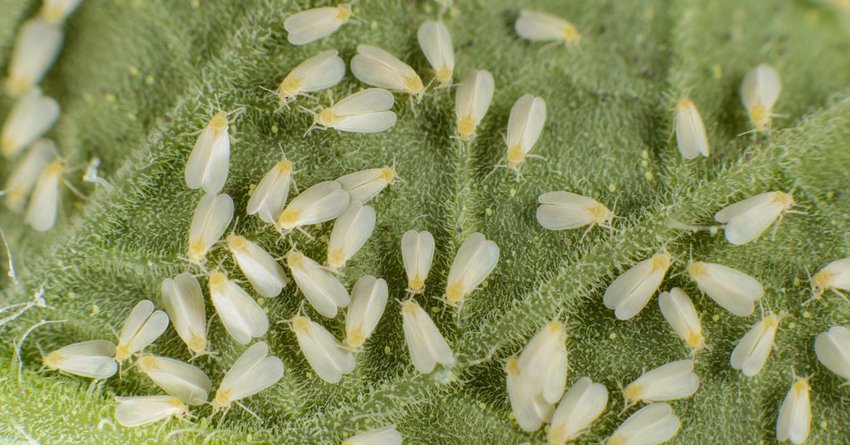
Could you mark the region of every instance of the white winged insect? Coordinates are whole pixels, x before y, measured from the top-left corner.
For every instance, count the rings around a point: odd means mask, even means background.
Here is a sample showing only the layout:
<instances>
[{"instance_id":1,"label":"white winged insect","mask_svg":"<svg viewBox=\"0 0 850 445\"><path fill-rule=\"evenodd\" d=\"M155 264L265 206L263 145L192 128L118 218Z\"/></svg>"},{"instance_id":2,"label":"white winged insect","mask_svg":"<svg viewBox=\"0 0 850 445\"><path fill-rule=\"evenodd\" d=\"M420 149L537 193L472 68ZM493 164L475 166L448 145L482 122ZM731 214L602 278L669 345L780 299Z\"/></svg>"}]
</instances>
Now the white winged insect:
<instances>
[{"instance_id":1,"label":"white winged insect","mask_svg":"<svg viewBox=\"0 0 850 445\"><path fill-rule=\"evenodd\" d=\"M779 442L784 442L789 441L796 445L803 444L809 436L811 425L811 415L810 392L811 388L808 382L808 378L795 378L780 408L776 426L776 437Z\"/></svg>"},{"instance_id":2,"label":"white winged insect","mask_svg":"<svg viewBox=\"0 0 850 445\"><path fill-rule=\"evenodd\" d=\"M747 111L752 125L757 132L769 132L771 121L773 115L773 107L781 92L781 82L778 72L771 66L767 64L760 64L749 72L742 81L740 92L742 103Z\"/></svg>"},{"instance_id":3,"label":"white winged insect","mask_svg":"<svg viewBox=\"0 0 850 445\"><path fill-rule=\"evenodd\" d=\"M395 125L397 118L396 114L390 110L394 102L393 96L389 91L379 88L369 88L353 94L330 106L319 109L314 115L314 122L310 129L316 126L327 129L334 129L345 132L364 133L373 133L385 131Z\"/></svg>"},{"instance_id":4,"label":"white winged insect","mask_svg":"<svg viewBox=\"0 0 850 445\"><path fill-rule=\"evenodd\" d=\"M225 194L216 195L206 194L200 201L195 210L190 227L189 236L188 257L191 262L199 265L202 264L207 254L212 247L221 237L232 219L234 210L232 198Z\"/></svg>"},{"instance_id":5,"label":"white winged insect","mask_svg":"<svg viewBox=\"0 0 850 445\"><path fill-rule=\"evenodd\" d=\"M269 322L266 313L249 294L236 283L228 278L224 272L217 270L209 274L209 289L212 302L226 330L234 340L243 345L249 343L252 338L264 336L268 330Z\"/></svg>"},{"instance_id":6,"label":"white winged insect","mask_svg":"<svg viewBox=\"0 0 850 445\"><path fill-rule=\"evenodd\" d=\"M351 71L358 80L368 85L409 94L414 97L420 98L425 92L425 87L419 75L408 65L390 53L380 48L360 43L357 48L357 54L351 60Z\"/></svg>"},{"instance_id":7,"label":"white winged insect","mask_svg":"<svg viewBox=\"0 0 850 445\"><path fill-rule=\"evenodd\" d=\"M432 372L437 364L447 367L453 367L456 361L453 352L429 315L414 300L406 300L402 305L403 330L406 344L414 366L420 373L427 374Z\"/></svg>"},{"instance_id":8,"label":"white winged insect","mask_svg":"<svg viewBox=\"0 0 850 445\"><path fill-rule=\"evenodd\" d=\"M297 341L301 350L311 367L321 379L332 384L338 383L344 375L350 373L355 368L355 358L352 352L344 348L335 337L322 326L305 316L297 315L291 321L291 328L296 335Z\"/></svg>"},{"instance_id":9,"label":"white winged insect","mask_svg":"<svg viewBox=\"0 0 850 445\"><path fill-rule=\"evenodd\" d=\"M362 205L359 201L352 201L344 212L335 221L327 246L327 265L330 270L335 272L343 268L348 261L359 251L371 235L375 227L376 215L374 208Z\"/></svg>"},{"instance_id":10,"label":"white winged insect","mask_svg":"<svg viewBox=\"0 0 850 445\"><path fill-rule=\"evenodd\" d=\"M541 395L546 402L554 404L560 400L565 391L568 365L566 345L567 336L564 324L557 319L548 323L536 333L523 350L519 357L519 365L522 371L523 378L522 380L526 390L535 395Z\"/></svg>"},{"instance_id":11,"label":"white winged insect","mask_svg":"<svg viewBox=\"0 0 850 445\"><path fill-rule=\"evenodd\" d=\"M737 370L741 370L745 376L751 377L759 373L764 366L773 348L775 335L781 319L775 314L769 314L760 321L755 324L742 338L732 352L730 362L732 367Z\"/></svg>"},{"instance_id":12,"label":"white winged insect","mask_svg":"<svg viewBox=\"0 0 850 445\"><path fill-rule=\"evenodd\" d=\"M613 434L606 440L606 445L656 445L667 441L676 435L681 426L680 420L673 412L671 407L666 403L655 403L644 407L633 414L615 430Z\"/></svg>"},{"instance_id":13,"label":"white winged insect","mask_svg":"<svg viewBox=\"0 0 850 445\"><path fill-rule=\"evenodd\" d=\"M303 226L317 224L337 218L348 206L350 202L349 194L335 181L325 181L313 185L294 198L276 218L276 229L288 233Z\"/></svg>"},{"instance_id":14,"label":"white winged insect","mask_svg":"<svg viewBox=\"0 0 850 445\"><path fill-rule=\"evenodd\" d=\"M386 166L384 167L367 169L351 173L337 178L336 181L341 185L344 190L348 191L352 201L359 201L364 204L374 198L388 186L393 184L399 178L397 173L393 167Z\"/></svg>"},{"instance_id":15,"label":"white winged insect","mask_svg":"<svg viewBox=\"0 0 850 445\"><path fill-rule=\"evenodd\" d=\"M338 55L338 51L334 49L323 51L304 61L293 69L281 82L276 92L282 107L296 99L300 95L326 89L336 85L342 80L346 69L344 61Z\"/></svg>"},{"instance_id":16,"label":"white winged insect","mask_svg":"<svg viewBox=\"0 0 850 445\"><path fill-rule=\"evenodd\" d=\"M699 389L699 377L693 372L694 366L693 360L686 359L667 363L644 373L625 388L623 392L625 400L631 404L642 402L655 402L676 400L690 397Z\"/></svg>"},{"instance_id":17,"label":"white winged insect","mask_svg":"<svg viewBox=\"0 0 850 445\"><path fill-rule=\"evenodd\" d=\"M228 175L230 155L230 139L228 130L229 126L227 113L219 110L209 121L198 137L186 164L185 173L185 182L190 189L196 189L203 188L207 193L215 194L222 190Z\"/></svg>"},{"instance_id":18,"label":"white winged insect","mask_svg":"<svg viewBox=\"0 0 850 445\"><path fill-rule=\"evenodd\" d=\"M581 36L574 24L559 17L549 14L541 12L526 10L522 10L515 24L515 30L519 36L525 39L535 41L562 42L566 44L573 44L578 42Z\"/></svg>"},{"instance_id":19,"label":"white winged insect","mask_svg":"<svg viewBox=\"0 0 850 445\"><path fill-rule=\"evenodd\" d=\"M506 364L506 386L513 414L518 424L524 431L531 432L537 431L543 423L551 421L556 406L542 398L542 394L535 394L525 386L525 376L516 357L510 357Z\"/></svg>"},{"instance_id":20,"label":"white winged insect","mask_svg":"<svg viewBox=\"0 0 850 445\"><path fill-rule=\"evenodd\" d=\"M420 293L425 289L425 282L428 277L432 264L435 248L435 244L434 239L430 232L426 231L418 232L411 230L404 233L401 242L402 258L408 281L408 291L413 294Z\"/></svg>"},{"instance_id":21,"label":"white winged insect","mask_svg":"<svg viewBox=\"0 0 850 445\"><path fill-rule=\"evenodd\" d=\"M240 235L230 235L227 239L228 248L240 269L259 295L266 297L276 297L286 285L283 269L269 253L257 244Z\"/></svg>"},{"instance_id":22,"label":"white winged insect","mask_svg":"<svg viewBox=\"0 0 850 445\"><path fill-rule=\"evenodd\" d=\"M288 42L294 45L304 45L331 35L350 19L352 15L352 9L350 4L341 4L337 6L314 8L296 13L288 17L284 22L284 28L288 33Z\"/></svg>"},{"instance_id":23,"label":"white winged insect","mask_svg":"<svg viewBox=\"0 0 850 445\"><path fill-rule=\"evenodd\" d=\"M757 195L726 207L715 214L715 219L719 222L725 224L725 236L730 243L736 245L743 245L756 239L779 218L780 222L782 218L795 204L794 198L791 194L778 191L773 191Z\"/></svg>"},{"instance_id":24,"label":"white winged insect","mask_svg":"<svg viewBox=\"0 0 850 445\"><path fill-rule=\"evenodd\" d=\"M552 416L551 423L547 436L548 444L553 445L563 445L568 441L573 440L583 433L606 409L608 400L608 392L606 387L599 383L594 383L589 377L582 377L566 393Z\"/></svg>"},{"instance_id":25,"label":"white winged insect","mask_svg":"<svg viewBox=\"0 0 850 445\"><path fill-rule=\"evenodd\" d=\"M831 262L814 275L811 280L814 296L813 298L817 298L823 295L826 291L831 291L846 299L848 298L840 291L850 291L850 258L845 258Z\"/></svg>"},{"instance_id":26,"label":"white winged insect","mask_svg":"<svg viewBox=\"0 0 850 445\"><path fill-rule=\"evenodd\" d=\"M67 345L44 356L42 360L46 368L74 375L96 379L102 379L109 378L117 372L118 365L114 358L115 354L115 346L112 342L101 340L92 340Z\"/></svg>"},{"instance_id":27,"label":"white winged insect","mask_svg":"<svg viewBox=\"0 0 850 445\"><path fill-rule=\"evenodd\" d=\"M451 85L455 64L455 56L450 32L442 21L425 20L419 28L417 32L417 39L422 51L435 73L435 79L439 82L441 87L446 87Z\"/></svg>"},{"instance_id":28,"label":"white winged insect","mask_svg":"<svg viewBox=\"0 0 850 445\"><path fill-rule=\"evenodd\" d=\"M42 139L32 144L23 160L21 160L12 172L6 183L5 190L5 198L6 206L11 210L17 213L22 211L28 194L32 191L45 168L53 161L57 154L57 150L55 145L51 140Z\"/></svg>"},{"instance_id":29,"label":"white winged insect","mask_svg":"<svg viewBox=\"0 0 850 445\"><path fill-rule=\"evenodd\" d=\"M527 94L519 98L512 107L509 118L506 138L507 152L506 156L508 168L518 171L525 161L528 154L537 142L545 124L547 114L545 102L542 98Z\"/></svg>"},{"instance_id":30,"label":"white winged insect","mask_svg":"<svg viewBox=\"0 0 850 445\"><path fill-rule=\"evenodd\" d=\"M358 280L351 292L351 304L346 314L345 325L346 337L344 342L346 346L355 350L360 349L373 332L382 316L388 299L388 286L384 279L366 275Z\"/></svg>"},{"instance_id":31,"label":"white winged insect","mask_svg":"<svg viewBox=\"0 0 850 445\"><path fill-rule=\"evenodd\" d=\"M143 355L138 361L138 368L158 386L170 395L177 397L183 402L190 405L200 405L206 403L208 395L211 389L211 382L208 376L200 369L190 364L171 358L152 355Z\"/></svg>"},{"instance_id":32,"label":"white winged insect","mask_svg":"<svg viewBox=\"0 0 850 445\"><path fill-rule=\"evenodd\" d=\"M177 333L187 346L194 356L206 355L208 345L204 299L199 282L194 276L188 273L182 273L172 278L164 279L161 286L163 298L163 305Z\"/></svg>"},{"instance_id":33,"label":"white winged insect","mask_svg":"<svg viewBox=\"0 0 850 445\"><path fill-rule=\"evenodd\" d=\"M61 186L63 182L63 176L66 170L65 162L60 159L55 159L44 168L39 176L37 181L23 220L35 230L41 232L51 229L55 223L61 203Z\"/></svg>"},{"instance_id":34,"label":"white winged insect","mask_svg":"<svg viewBox=\"0 0 850 445\"><path fill-rule=\"evenodd\" d=\"M603 297L603 301L606 307L615 311L615 316L621 320L627 320L635 316L645 307L649 300L658 289L665 277L672 263L672 256L665 251L661 251L650 258L637 264L622 274L609 285Z\"/></svg>"},{"instance_id":35,"label":"white winged insect","mask_svg":"<svg viewBox=\"0 0 850 445\"><path fill-rule=\"evenodd\" d=\"M116 408L115 415L117 422L124 427L133 427L140 426L160 421L171 417L180 418L185 418L188 414L188 406L177 397L165 395L156 395L152 396L122 397L116 397L118 404Z\"/></svg>"},{"instance_id":36,"label":"white winged insect","mask_svg":"<svg viewBox=\"0 0 850 445\"><path fill-rule=\"evenodd\" d=\"M255 189L248 202L247 207L247 215L256 215L265 222L271 224L275 224L277 216L282 212L288 197L290 186L292 183L293 163L287 159L283 159L277 163L265 175Z\"/></svg>"},{"instance_id":37,"label":"white winged insect","mask_svg":"<svg viewBox=\"0 0 850 445\"><path fill-rule=\"evenodd\" d=\"M725 309L736 316L747 316L753 313L755 304L764 294L764 290L761 284L754 278L730 267L718 264L692 261L687 268L690 278L697 284L698 288Z\"/></svg>"},{"instance_id":38,"label":"white winged insect","mask_svg":"<svg viewBox=\"0 0 850 445\"><path fill-rule=\"evenodd\" d=\"M43 17L38 17L25 21L19 31L12 54L9 66L9 76L6 83L7 91L13 95L21 94L33 88L40 83L45 75L54 63L61 50L64 38L64 33L61 26Z\"/></svg>"},{"instance_id":39,"label":"white winged insect","mask_svg":"<svg viewBox=\"0 0 850 445\"><path fill-rule=\"evenodd\" d=\"M154 304L149 300L141 300L130 312L118 337L118 343L115 350L115 360L120 363L128 359L132 355L140 352L159 338L167 328L169 324L168 316L164 311L156 310Z\"/></svg>"},{"instance_id":40,"label":"white winged insect","mask_svg":"<svg viewBox=\"0 0 850 445\"><path fill-rule=\"evenodd\" d=\"M284 363L277 357L269 355L269 348L266 342L257 342L246 349L226 373L219 386L212 402L213 412L227 411L234 403L248 411L240 401L272 386L280 380L284 372Z\"/></svg>"},{"instance_id":41,"label":"white winged insect","mask_svg":"<svg viewBox=\"0 0 850 445\"><path fill-rule=\"evenodd\" d=\"M701 321L692 301L681 288L675 287L668 292L662 292L659 296L659 304L662 314L679 338L685 341L692 351L698 351L702 349L706 343L702 332Z\"/></svg>"},{"instance_id":42,"label":"white winged insect","mask_svg":"<svg viewBox=\"0 0 850 445\"><path fill-rule=\"evenodd\" d=\"M394 425L391 425L363 432L349 438L342 442L342 445L401 445L403 438L401 434L396 429Z\"/></svg>"},{"instance_id":43,"label":"white winged insect","mask_svg":"<svg viewBox=\"0 0 850 445\"><path fill-rule=\"evenodd\" d=\"M463 77L457 88L455 105L456 123L456 130L458 137L462 140L469 140L474 138L476 130L489 108L494 92L495 85L493 75L487 70L472 70Z\"/></svg>"},{"instance_id":44,"label":"white winged insect","mask_svg":"<svg viewBox=\"0 0 850 445\"><path fill-rule=\"evenodd\" d=\"M12 157L38 139L54 125L60 114L60 108L57 102L53 98L43 95L39 88L32 88L24 95L18 98L8 115L0 133L0 152L7 157Z\"/></svg>"},{"instance_id":45,"label":"white winged insect","mask_svg":"<svg viewBox=\"0 0 850 445\"><path fill-rule=\"evenodd\" d=\"M819 362L828 369L845 380L850 381L850 330L842 326L834 326L826 332L821 333L816 337L814 347Z\"/></svg>"},{"instance_id":46,"label":"white winged insect","mask_svg":"<svg viewBox=\"0 0 850 445\"><path fill-rule=\"evenodd\" d=\"M486 239L483 234L476 232L469 236L460 247L456 255L449 272L445 293L448 305L459 306L464 300L469 295L486 279L495 268L499 260L500 250L496 243Z\"/></svg>"},{"instance_id":47,"label":"white winged insect","mask_svg":"<svg viewBox=\"0 0 850 445\"><path fill-rule=\"evenodd\" d=\"M551 230L564 230L597 225L610 228L614 215L605 205L591 198L564 191L555 191L542 194L538 199L539 206L536 213L537 221L545 228Z\"/></svg>"},{"instance_id":48,"label":"white winged insect","mask_svg":"<svg viewBox=\"0 0 850 445\"><path fill-rule=\"evenodd\" d=\"M336 277L316 262L299 251L291 250L286 256L287 265L297 286L314 309L325 317L332 318L336 317L339 308L348 306L350 299L349 293Z\"/></svg>"},{"instance_id":49,"label":"white winged insect","mask_svg":"<svg viewBox=\"0 0 850 445\"><path fill-rule=\"evenodd\" d=\"M676 111L675 120L677 144L680 153L684 159L689 160L693 159L701 155L705 157L709 156L710 149L703 121L695 104L689 99L680 99L676 104Z\"/></svg>"}]
</instances>

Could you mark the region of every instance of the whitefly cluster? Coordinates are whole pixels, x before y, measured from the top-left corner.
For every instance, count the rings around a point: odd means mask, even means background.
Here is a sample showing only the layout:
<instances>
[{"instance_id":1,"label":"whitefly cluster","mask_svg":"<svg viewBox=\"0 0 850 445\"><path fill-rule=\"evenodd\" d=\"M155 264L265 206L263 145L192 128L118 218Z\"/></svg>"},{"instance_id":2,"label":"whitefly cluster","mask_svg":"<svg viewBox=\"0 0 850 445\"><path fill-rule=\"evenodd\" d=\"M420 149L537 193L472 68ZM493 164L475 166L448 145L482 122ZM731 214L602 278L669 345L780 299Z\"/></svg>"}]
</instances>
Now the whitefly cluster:
<instances>
[{"instance_id":1,"label":"whitefly cluster","mask_svg":"<svg viewBox=\"0 0 850 445\"><path fill-rule=\"evenodd\" d=\"M136 426L171 418L188 418L190 406L210 404L215 415L252 396L273 386L283 377L284 365L263 340L273 321L252 294L273 299L292 283L318 315L331 320L345 313L345 337L341 340L303 310L286 320L308 364L320 379L335 385L356 368L357 356L379 325L391 294L385 279L362 275L349 292L339 276L369 239L380 216L369 203L400 178L393 166L375 167L313 184L290 198L295 174L293 162L283 157L258 181L244 211L287 238L321 223L334 222L323 262L309 257L291 242L288 252L273 252L231 228L236 211L232 198L223 192L229 172L231 148L230 128L237 114L219 110L205 122L185 163L184 177L187 188L204 191L189 222L186 258L196 271L162 279L163 312L149 300L141 300L129 313L115 341L93 340L70 344L44 355L43 364L50 370L101 380L134 366L165 394L118 398L115 417L122 426ZM9 210L25 213L24 221L40 232L52 228L57 218L66 167L54 142L41 138L59 119L59 105L37 87L61 51L64 22L82 0L45 0L39 15L21 26L9 66L6 91L18 98L2 128L1 154L12 160L25 152L7 182L4 196ZM546 437L549 444L563 444L582 435L608 409L609 389L585 376L568 388L567 326L557 318L544 326L505 366L507 391L515 420L523 430L533 433L549 423ZM369 86L334 103L309 110L314 123L308 128L353 133L385 132L397 124L394 93L418 101L430 90L454 86L455 54L449 29L441 19L422 22L415 35L434 77L426 84L412 66L380 47L362 42L348 65L355 78ZM676 287L659 294L659 310L692 355L648 370L621 390L626 407L644 403L606 440L609 445L656 444L672 438L682 425L667 402L690 397L701 387L693 358L708 344L696 306L683 289ZM437 246L431 232L411 230L402 235L399 247L408 285L400 311L405 341L414 369L424 374L457 366L456 354L429 313L417 300L426 289ZM638 316L661 287L677 260L663 247L618 276L605 290L602 302L622 321ZM750 317L765 291L756 277L721 264L690 260L683 270L701 292L735 317ZM194 358L211 353L204 289L229 338L246 347L212 393L213 383L201 369L189 363L145 352L171 325ZM715 216L730 244L743 245L754 241L791 211L796 204L792 193L775 190L758 194L718 210ZM457 248L442 294L445 305L460 310L498 266L500 248L483 234L473 233ZM539 196L536 218L545 230L592 229L596 224L614 231L614 212L596 199L571 191L552 191ZM504 166L518 174L537 145L546 124L547 110L544 98L527 93L516 99L508 117ZM348 68L336 49L321 51L297 65L283 78L276 92L281 107L342 82ZM455 136L465 144L474 139L494 96L495 80L489 71L477 68L461 75L455 98ZM739 92L754 132L769 133L781 87L778 71L763 63L744 76ZM305 10L288 16L283 25L291 45L306 45L337 32L354 17L351 3ZM753 325L731 352L730 365L748 378L759 374L769 359L782 315L769 313ZM778 413L776 439L801 444L808 438L811 421L809 378L795 377ZM694 102L685 96L676 101L673 126L678 150L685 161L711 156L708 130ZM573 48L582 40L576 25L547 13L522 10L514 26L520 38ZM850 381L850 331L839 325L819 335L813 344L819 361L829 370ZM813 298L850 291L850 258L831 262L811 278ZM343 444L400 444L403 436L391 425L356 434ZM207 256L223 244L249 286L232 279L222 263L208 270ZM86 172L86 178L96 178L96 170Z\"/></svg>"}]
</instances>

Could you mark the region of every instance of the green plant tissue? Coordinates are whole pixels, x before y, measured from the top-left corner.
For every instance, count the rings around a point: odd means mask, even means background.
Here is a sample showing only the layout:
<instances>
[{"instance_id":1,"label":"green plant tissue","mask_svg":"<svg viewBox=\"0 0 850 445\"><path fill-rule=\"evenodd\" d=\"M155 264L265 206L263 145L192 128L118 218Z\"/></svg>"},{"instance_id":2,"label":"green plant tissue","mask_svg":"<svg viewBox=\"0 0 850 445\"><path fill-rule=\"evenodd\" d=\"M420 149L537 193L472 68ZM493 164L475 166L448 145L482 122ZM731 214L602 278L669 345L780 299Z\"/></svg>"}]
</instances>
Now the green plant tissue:
<instances>
[{"instance_id":1,"label":"green plant tissue","mask_svg":"<svg viewBox=\"0 0 850 445\"><path fill-rule=\"evenodd\" d=\"M286 74L300 62L324 49L337 49L347 64L361 43L380 46L410 64L428 84L434 75L416 40L418 24L441 15L438 2L423 0L358 0L352 19L331 36L304 46L289 45L282 21L291 13L331 2L297 0L87 0L67 21L63 52L40 86L61 103L61 117L50 133L69 166L65 179L80 195L63 185L58 223L47 233L34 232L4 206L0 216L17 276L12 279L3 253L0 306L29 302L41 287L46 307L33 307L0 328L0 442L53 444L232 443L338 443L358 432L394 423L408 444L515 444L546 441L546 428L530 435L516 425L506 391L504 365L544 324L558 316L566 324L570 385L585 375L605 385L611 394L607 410L576 443L599 444L637 408L624 409L620 389L645 371L691 354L665 321L654 297L636 318L621 322L601 303L604 290L621 272L665 248L675 260L660 290L682 287L692 298L701 317L707 347L694 355L701 388L690 398L669 402L683 425L670 444L775 444L777 413L794 376L812 376L811 445L850 442L850 388L817 361L813 346L815 335L850 321L850 303L832 293L803 305L813 295L808 278L829 262L850 255L850 11L842 1L762 0L458 0L441 16L451 33L456 55L455 84L469 69L489 69L496 84L492 105L469 145L455 138L454 89L429 89L420 103L396 93L397 124L387 132L365 135L310 128L313 110L365 87L348 71L341 84L281 108L273 92ZM291 281L278 298L258 298L271 320L266 342L287 367L281 382L243 402L256 416L234 405L222 420L208 406L192 407L193 418L125 429L114 420L115 396L162 394L148 378L125 362L123 375L97 382L41 369L41 355L75 341L115 338L132 306L146 298L162 308L161 281L187 270L198 275L206 297L212 354L192 361L212 378L214 388L244 348L228 336L208 299L204 272L186 261L188 225L202 192L185 187L184 166L199 132L217 110L236 111L231 127L231 163L224 191L235 200L235 222L227 229L251 238L281 260L292 244L321 263L332 222L286 237L244 211L251 191L283 154L294 162L297 190L365 168L394 166L400 178L370 203L378 211L375 233L344 269L340 279L348 289L365 274L386 278L390 291L387 309L351 373L334 386L319 379L306 361L286 321L303 309L338 338L344 337L344 315L329 320L314 312ZM431 231L437 241L434 265L419 302L433 318L457 356L457 366L423 376L413 368L403 339L400 311L407 284L400 251L401 234L410 229ZM717 210L753 195L774 190L792 192L799 206L753 243L733 247L720 232L685 230L681 225L712 226ZM685 271L689 259L724 264L758 278L767 292L751 317L734 317L697 289ZM463 239L479 231L502 248L497 269L458 311L442 302L449 267ZM616 214L611 228L547 231L534 219L538 195L563 189L600 200ZM504 166L506 125L511 106L524 93L543 97L549 114L541 137L518 176ZM761 62L775 66L783 83L770 134L754 135L738 92L743 76ZM743 334L767 312L782 314L774 349L761 373L749 379L730 367L730 353ZM576 45L547 45L520 39L513 26L522 8L545 11L573 22L582 36ZM712 153L687 162L677 152L673 116L677 99L692 98L703 117ZM41 0L0 0L0 73L7 74L18 27L39 11ZM187 361L191 355L172 327L146 351ZM207 259L250 287L222 244ZM82 181L84 167L95 156L107 186ZM7 116L14 99L1 94L0 120ZM0 179L5 181L16 162L3 159Z\"/></svg>"}]
</instances>

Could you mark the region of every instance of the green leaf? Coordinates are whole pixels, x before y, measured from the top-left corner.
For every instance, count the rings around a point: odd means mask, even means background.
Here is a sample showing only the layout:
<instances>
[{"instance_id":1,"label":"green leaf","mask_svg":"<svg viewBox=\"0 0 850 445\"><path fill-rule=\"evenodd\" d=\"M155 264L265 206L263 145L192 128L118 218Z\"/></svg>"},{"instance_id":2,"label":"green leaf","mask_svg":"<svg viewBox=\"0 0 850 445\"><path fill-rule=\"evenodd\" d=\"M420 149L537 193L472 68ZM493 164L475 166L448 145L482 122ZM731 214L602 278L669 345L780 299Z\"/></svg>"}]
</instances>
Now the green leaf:
<instances>
[{"instance_id":1,"label":"green leaf","mask_svg":"<svg viewBox=\"0 0 850 445\"><path fill-rule=\"evenodd\" d=\"M280 111L272 91L291 68L322 49L336 48L347 61L361 42L380 46L408 61L428 81L432 76L416 42L415 28L440 10L434 1L361 0L354 6L357 17L329 38L301 47L288 45L282 23L287 14L313 5L306 1L246 0L239 1L89 0L69 19L64 52L42 87L62 105L61 121L51 133L71 166L82 166L96 155L109 188L81 182L81 168L65 178L87 196L81 199L65 190L60 218L53 231L39 235L22 225L20 216L0 210L0 225L9 238L19 282L4 278L2 304L26 302L42 284L48 308L34 308L0 329L4 357L11 356L26 330L41 320L65 320L33 329L22 344L24 368L20 385L14 361L0 358L0 402L6 409L0 425L3 440L108 443L216 442L337 443L357 432L394 422L408 443L513 443L545 439L545 431L527 435L513 422L505 390L504 365L544 323L558 316L567 321L570 385L584 375L605 384L613 396L607 412L579 442L592 444L607 437L635 408L623 413L618 389L648 369L689 355L652 301L635 319L621 323L600 302L605 288L618 274L664 247L678 260L663 287L684 287L701 314L708 347L695 356L702 387L692 398L671 403L683 426L673 443L750 443L775 441L775 420L793 374L813 376L813 422L810 443L840 443L850 441L846 386L816 361L812 345L815 335L850 319L847 303L833 294L804 306L810 295L808 276L830 261L850 255L850 94L850 34L845 10L824 2L766 0L750 1L529 1L522 4L570 19L583 35L577 47L547 47L518 39L512 28L521 6L513 0L459 1L445 16L457 53L457 74L481 67L494 73L497 93L473 143L464 146L454 139L454 91L433 90L418 105L397 94L398 124L388 132L370 136L307 130L312 118L298 107L312 108L364 88L351 74L334 89ZM40 354L74 341L113 338L132 306L145 297L161 306L160 281L186 270L200 273L184 261L189 223L201 193L186 189L182 171L198 132L217 109L242 110L233 126L230 176L224 190L233 197L239 218L233 229L282 257L293 242L313 259L322 260L331 224L308 228L315 241L299 234L287 241L244 211L251 190L284 153L294 161L299 189L361 169L394 164L402 179L373 201L379 217L376 232L343 272L348 288L364 273L386 278L392 295L385 314L353 372L336 385L326 384L311 371L285 322L303 306L303 296L291 285L277 298L260 300L273 322L266 340L287 367L282 382L244 402L262 421L238 408L209 421L210 407L195 408L198 425L175 421L134 430L115 425L112 397L161 393L135 369L93 386L76 377L39 373ZM728 366L733 345L760 317L735 318L699 292L682 272L689 258L726 264L759 278L767 292L761 308L784 314L773 353L762 373L748 379ZM406 285L399 246L403 231L429 229L437 240L437 257L422 302L458 354L458 366L425 376L413 370L404 344L399 312ZM718 209L754 194L774 190L792 191L804 214L788 214L775 232L744 246L730 246L721 235L677 229L673 222L710 226ZM440 302L449 266L462 240L478 230L501 246L502 256L493 276L457 312ZM534 217L537 196L552 190L568 190L598 199L616 211L615 230L550 232L539 226ZM510 106L524 92L544 97L550 118L534 152L545 158L526 161L520 178L498 165L505 158L504 133ZM775 65L784 83L771 136L753 136L737 92L743 75L761 61ZM672 117L675 101L686 94L696 102L706 125L713 152L710 158L684 162L675 148ZM214 355L194 360L217 383L242 350L225 332L208 304ZM5 72L18 25L39 9L39 1L0 0L0 69ZM171 329L149 350L188 360L185 346ZM241 274L222 248L208 258L239 279ZM341 338L343 318L329 320L305 310ZM1 98L0 115L4 117L13 99ZM0 170L5 178L15 162L5 162Z\"/></svg>"}]
</instances>

